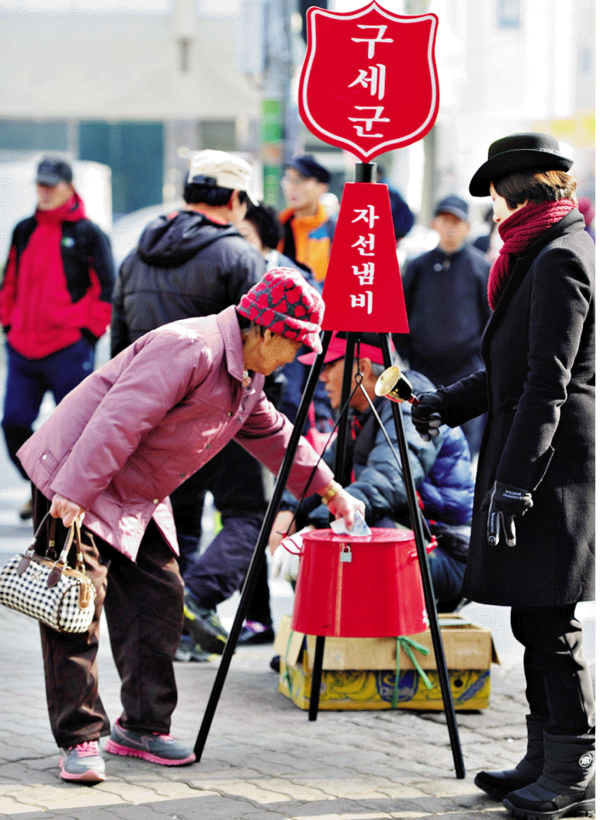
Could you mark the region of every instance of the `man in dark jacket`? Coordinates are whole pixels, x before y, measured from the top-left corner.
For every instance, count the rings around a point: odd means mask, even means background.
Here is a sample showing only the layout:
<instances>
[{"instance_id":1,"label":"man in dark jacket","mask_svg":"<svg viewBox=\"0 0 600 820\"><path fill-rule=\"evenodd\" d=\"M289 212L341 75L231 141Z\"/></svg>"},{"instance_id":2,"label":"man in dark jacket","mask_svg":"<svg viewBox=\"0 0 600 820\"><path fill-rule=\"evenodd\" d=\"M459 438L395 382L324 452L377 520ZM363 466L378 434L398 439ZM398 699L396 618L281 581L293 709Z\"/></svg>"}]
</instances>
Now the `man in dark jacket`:
<instances>
[{"instance_id":1,"label":"man in dark jacket","mask_svg":"<svg viewBox=\"0 0 600 820\"><path fill-rule=\"evenodd\" d=\"M50 390L56 404L94 369L95 344L107 329L111 313L110 299L114 280L114 263L108 238L99 227L86 218L84 204L74 188L72 167L64 160L50 157L39 162L36 177L37 209L33 215L19 222L14 230L0 293L0 320L7 337L7 377L2 425L9 456L24 478L29 481L16 454L21 445L30 437L45 393ZM21 519L31 518L31 499L20 510Z\"/></svg>"},{"instance_id":2,"label":"man in dark jacket","mask_svg":"<svg viewBox=\"0 0 600 820\"><path fill-rule=\"evenodd\" d=\"M130 252L121 265L113 297L113 315L111 323L111 343L113 356L145 333L165 323L194 316L208 316L219 312L227 306L238 303L242 295L261 279L265 271L264 261L239 234L237 226L245 216L251 179L251 166L243 160L221 151L205 150L193 155L184 191L185 209L156 218L146 226L135 249Z\"/></svg>"},{"instance_id":3,"label":"man in dark jacket","mask_svg":"<svg viewBox=\"0 0 600 820\"><path fill-rule=\"evenodd\" d=\"M111 351L115 355L148 331L166 323L181 319L215 314L240 301L241 297L264 276L264 259L239 233L237 228L246 213L252 174L251 166L242 159L222 151L204 150L193 155L184 191L185 209L154 219L143 231L138 244L121 265L113 297L114 308L111 329ZM186 584L186 624L196 626L206 621L207 628L224 638L226 634L216 618L215 605L234 591L224 594L223 586L240 560L239 555L254 547L267 504L262 471L257 461L235 442L231 442L215 458L177 489L171 497L181 555L180 564ZM204 494L208 490L212 493L224 527L198 563L197 552L200 537ZM210 603L206 605L198 587L204 564L217 569ZM178 658L190 659L188 641L184 640ZM267 600L264 619L271 621Z\"/></svg>"},{"instance_id":4,"label":"man in dark jacket","mask_svg":"<svg viewBox=\"0 0 600 820\"><path fill-rule=\"evenodd\" d=\"M482 365L479 348L483 330L491 314L487 299L487 282L490 265L483 254L466 241L470 226L467 202L456 196L448 196L438 204L432 226L440 235L438 247L414 259L409 265L403 278L403 289L411 334L394 337L396 348L412 369L424 374L436 385L447 385L480 369ZM463 426L473 457L478 453L485 419L473 419Z\"/></svg>"},{"instance_id":5,"label":"man in dark jacket","mask_svg":"<svg viewBox=\"0 0 600 820\"><path fill-rule=\"evenodd\" d=\"M474 485L468 447L462 430L442 427L438 436L425 443L410 424L405 424L414 480L418 491L424 516L432 532L439 535L439 545L428 556L436 599L443 605L460 601L471 522ZM397 523L410 527L407 496L401 468L362 389L357 388L350 398L352 435L349 442L352 452L353 478L346 491L365 503L365 520L369 526L392 527ZM363 334L355 371L360 369L362 384L373 404L393 445L397 449L397 439L390 400L375 395L375 384L384 369L382 352L377 334ZM297 564L284 546L278 546L283 532L288 530L297 502L291 494L285 493L272 529L270 545L275 554L274 570L289 580L294 580ZM346 341L341 333L332 337L321 376L334 410L340 407ZM290 533L295 532L295 526L321 529L330 526L328 512L317 497L311 496L301 503ZM415 390L432 383L419 373L409 371L407 375ZM335 446L327 450L324 461L333 465ZM410 418L410 405L406 403L401 406L403 411ZM301 358L307 363L316 357L309 354Z\"/></svg>"}]
</instances>

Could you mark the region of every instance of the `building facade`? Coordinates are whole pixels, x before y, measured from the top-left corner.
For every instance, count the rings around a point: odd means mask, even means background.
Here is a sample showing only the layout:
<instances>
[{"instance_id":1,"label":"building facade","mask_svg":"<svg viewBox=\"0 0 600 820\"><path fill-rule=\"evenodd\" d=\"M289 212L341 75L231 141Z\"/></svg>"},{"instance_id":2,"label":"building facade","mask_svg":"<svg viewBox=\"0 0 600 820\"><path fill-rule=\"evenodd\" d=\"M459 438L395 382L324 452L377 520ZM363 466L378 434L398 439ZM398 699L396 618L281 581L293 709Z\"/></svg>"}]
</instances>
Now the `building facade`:
<instances>
[{"instance_id":1,"label":"building facade","mask_svg":"<svg viewBox=\"0 0 600 820\"><path fill-rule=\"evenodd\" d=\"M159 0L104 2L106 9L93 11L91 1L37 2L35 9L15 0L0 0L0 160L51 151L109 166L112 172L112 209L115 217L155 203L172 202L180 193L190 151L210 147L239 152L254 163L258 171L270 163L275 169L267 180L271 199L275 196L277 167L291 150L311 150L334 172L334 191L340 195L344 180L352 178L354 159L312 137L299 122L294 100L304 48L296 0ZM435 200L452 191L466 196L470 176L485 156L490 141L511 132L536 129L551 131L575 151L575 172L588 196L594 194L595 0L379 0L383 6L405 14L436 13L440 19L436 53L442 101L436 125L423 141L380 158L391 181L405 194L422 223L428 223ZM350 10L363 7L366 0L328 0L332 10Z\"/></svg>"}]
</instances>

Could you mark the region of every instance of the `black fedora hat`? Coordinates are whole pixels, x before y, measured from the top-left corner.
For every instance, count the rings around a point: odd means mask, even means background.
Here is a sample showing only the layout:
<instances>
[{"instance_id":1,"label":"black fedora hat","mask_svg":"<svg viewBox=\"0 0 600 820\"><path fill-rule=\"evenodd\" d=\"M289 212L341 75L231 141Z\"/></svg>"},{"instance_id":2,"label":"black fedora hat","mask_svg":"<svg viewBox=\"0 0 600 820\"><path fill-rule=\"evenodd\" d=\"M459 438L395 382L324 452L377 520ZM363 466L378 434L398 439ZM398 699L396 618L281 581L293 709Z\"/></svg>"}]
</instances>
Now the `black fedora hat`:
<instances>
[{"instance_id":1,"label":"black fedora hat","mask_svg":"<svg viewBox=\"0 0 600 820\"><path fill-rule=\"evenodd\" d=\"M561 154L558 142L554 137L540 133L518 133L499 139L491 144L488 151L488 159L477 171L472 178L469 187L470 194L477 197L489 196L489 182L514 172L532 169L569 171L574 160Z\"/></svg>"}]
</instances>

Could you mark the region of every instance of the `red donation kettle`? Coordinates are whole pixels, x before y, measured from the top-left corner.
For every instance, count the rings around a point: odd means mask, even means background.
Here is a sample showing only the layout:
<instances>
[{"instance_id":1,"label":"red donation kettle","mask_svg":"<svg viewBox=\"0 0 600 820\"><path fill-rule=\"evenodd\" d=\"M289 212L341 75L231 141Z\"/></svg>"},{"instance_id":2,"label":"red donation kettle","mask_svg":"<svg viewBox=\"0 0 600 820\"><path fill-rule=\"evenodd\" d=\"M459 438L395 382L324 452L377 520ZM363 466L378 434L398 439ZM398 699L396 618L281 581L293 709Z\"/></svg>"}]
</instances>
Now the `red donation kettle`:
<instances>
[{"instance_id":1,"label":"red donation kettle","mask_svg":"<svg viewBox=\"0 0 600 820\"><path fill-rule=\"evenodd\" d=\"M310 532L304 536L291 625L293 630L311 635L335 637L390 637L420 633L428 628L423 588L413 532L395 529L373 528L371 535L362 537L335 534L331 529Z\"/></svg>"}]
</instances>

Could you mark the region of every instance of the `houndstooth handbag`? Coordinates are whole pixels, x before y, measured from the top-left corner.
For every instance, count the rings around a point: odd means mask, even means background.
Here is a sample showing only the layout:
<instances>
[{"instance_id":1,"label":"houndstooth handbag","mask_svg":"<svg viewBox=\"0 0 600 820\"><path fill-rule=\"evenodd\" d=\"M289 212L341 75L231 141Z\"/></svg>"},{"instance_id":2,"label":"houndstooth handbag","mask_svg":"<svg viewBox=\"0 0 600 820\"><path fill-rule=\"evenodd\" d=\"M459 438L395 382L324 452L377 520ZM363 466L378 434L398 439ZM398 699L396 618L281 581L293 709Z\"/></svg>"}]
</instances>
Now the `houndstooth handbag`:
<instances>
[{"instance_id":1,"label":"houndstooth handbag","mask_svg":"<svg viewBox=\"0 0 600 820\"><path fill-rule=\"evenodd\" d=\"M86 576L82 553L80 524L78 520L71 525L64 545L57 559L55 551L55 541L56 519L51 519L48 545L45 556L35 554L38 535L48 517L49 512L41 522L26 553L14 556L0 572L0 603L10 608L32 617L60 632L75 633L86 632L93 618L95 607L95 589L90 579ZM76 544L76 567L70 567L67 563L69 552L74 539Z\"/></svg>"}]
</instances>

